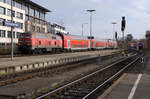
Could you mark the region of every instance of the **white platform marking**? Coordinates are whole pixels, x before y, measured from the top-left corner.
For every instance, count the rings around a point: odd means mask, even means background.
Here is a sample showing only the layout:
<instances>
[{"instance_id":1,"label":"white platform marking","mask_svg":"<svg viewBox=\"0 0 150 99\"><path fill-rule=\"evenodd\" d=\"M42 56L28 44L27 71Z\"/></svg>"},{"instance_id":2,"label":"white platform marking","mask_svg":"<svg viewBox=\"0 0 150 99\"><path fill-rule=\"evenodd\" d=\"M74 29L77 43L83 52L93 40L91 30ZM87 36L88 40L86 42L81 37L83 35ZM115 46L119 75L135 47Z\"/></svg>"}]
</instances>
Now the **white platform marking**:
<instances>
[{"instance_id":1,"label":"white platform marking","mask_svg":"<svg viewBox=\"0 0 150 99\"><path fill-rule=\"evenodd\" d=\"M131 91L129 97L128 95L128 99L133 99L133 97L137 88L137 87L142 76L142 74L139 74L137 79L136 82L135 82L133 87Z\"/></svg>"}]
</instances>

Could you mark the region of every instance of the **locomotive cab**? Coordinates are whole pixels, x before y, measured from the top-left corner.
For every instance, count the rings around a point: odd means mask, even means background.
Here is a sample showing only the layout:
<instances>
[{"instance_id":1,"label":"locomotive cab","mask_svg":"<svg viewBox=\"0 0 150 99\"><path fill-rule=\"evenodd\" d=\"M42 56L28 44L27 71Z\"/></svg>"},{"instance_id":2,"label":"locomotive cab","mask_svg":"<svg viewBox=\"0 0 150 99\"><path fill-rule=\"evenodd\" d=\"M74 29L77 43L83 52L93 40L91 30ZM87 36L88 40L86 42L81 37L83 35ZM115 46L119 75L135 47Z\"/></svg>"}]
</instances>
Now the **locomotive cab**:
<instances>
[{"instance_id":1,"label":"locomotive cab","mask_svg":"<svg viewBox=\"0 0 150 99\"><path fill-rule=\"evenodd\" d=\"M18 40L19 50L23 52L24 52L28 51L31 47L31 34L29 33L23 33L21 34L20 35L20 36Z\"/></svg>"}]
</instances>

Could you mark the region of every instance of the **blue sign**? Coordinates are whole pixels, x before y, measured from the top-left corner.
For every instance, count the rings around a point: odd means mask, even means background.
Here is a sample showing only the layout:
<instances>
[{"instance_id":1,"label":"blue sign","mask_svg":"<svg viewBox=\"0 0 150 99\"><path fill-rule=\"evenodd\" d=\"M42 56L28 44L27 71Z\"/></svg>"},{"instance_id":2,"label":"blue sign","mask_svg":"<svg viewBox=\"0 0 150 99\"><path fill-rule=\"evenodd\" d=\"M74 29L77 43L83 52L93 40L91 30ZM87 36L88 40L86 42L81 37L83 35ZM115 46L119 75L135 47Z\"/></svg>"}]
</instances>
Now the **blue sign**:
<instances>
[{"instance_id":1,"label":"blue sign","mask_svg":"<svg viewBox=\"0 0 150 99\"><path fill-rule=\"evenodd\" d=\"M22 26L18 23L14 23L10 21L4 21L4 25L7 26L19 28Z\"/></svg>"}]
</instances>

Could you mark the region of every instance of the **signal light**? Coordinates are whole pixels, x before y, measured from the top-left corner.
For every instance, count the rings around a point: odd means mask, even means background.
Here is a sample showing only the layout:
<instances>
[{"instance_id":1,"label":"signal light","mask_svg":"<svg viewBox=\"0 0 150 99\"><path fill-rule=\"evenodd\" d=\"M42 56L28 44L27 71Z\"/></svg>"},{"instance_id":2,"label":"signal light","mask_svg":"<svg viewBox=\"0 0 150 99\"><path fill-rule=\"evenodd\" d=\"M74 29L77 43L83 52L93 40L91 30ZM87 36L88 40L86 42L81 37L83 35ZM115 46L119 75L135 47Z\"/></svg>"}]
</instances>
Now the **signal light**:
<instances>
[{"instance_id":1,"label":"signal light","mask_svg":"<svg viewBox=\"0 0 150 99\"><path fill-rule=\"evenodd\" d=\"M125 16L122 17L121 26L121 31L124 31L125 29L126 23Z\"/></svg>"}]
</instances>

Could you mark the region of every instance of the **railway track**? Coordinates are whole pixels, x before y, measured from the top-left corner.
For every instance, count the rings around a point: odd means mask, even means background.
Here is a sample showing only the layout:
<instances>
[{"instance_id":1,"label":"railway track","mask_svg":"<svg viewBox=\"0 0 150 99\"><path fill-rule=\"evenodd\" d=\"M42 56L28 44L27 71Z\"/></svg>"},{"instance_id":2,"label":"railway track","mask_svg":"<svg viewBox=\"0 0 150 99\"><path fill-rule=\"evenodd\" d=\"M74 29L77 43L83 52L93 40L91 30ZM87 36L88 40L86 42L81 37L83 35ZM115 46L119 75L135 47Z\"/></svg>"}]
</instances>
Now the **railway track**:
<instances>
[{"instance_id":1,"label":"railway track","mask_svg":"<svg viewBox=\"0 0 150 99\"><path fill-rule=\"evenodd\" d=\"M128 57L110 65L102 69L98 70L97 71L90 74L86 76L65 85L50 92L36 98L37 99L96 99L93 97L96 97L97 93L98 92L103 91L103 88L108 84L111 82L117 77L125 70L130 66L137 62L140 57L141 56L135 55L131 55L133 56Z\"/></svg>"}]
</instances>

